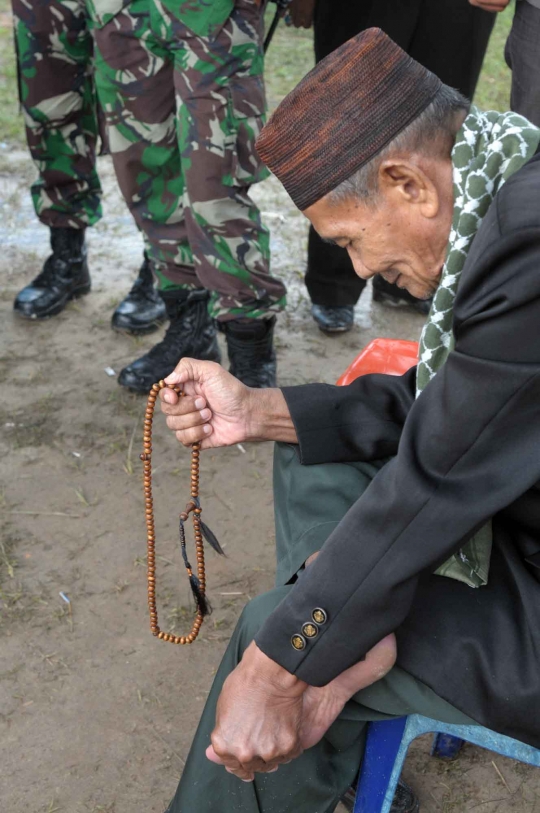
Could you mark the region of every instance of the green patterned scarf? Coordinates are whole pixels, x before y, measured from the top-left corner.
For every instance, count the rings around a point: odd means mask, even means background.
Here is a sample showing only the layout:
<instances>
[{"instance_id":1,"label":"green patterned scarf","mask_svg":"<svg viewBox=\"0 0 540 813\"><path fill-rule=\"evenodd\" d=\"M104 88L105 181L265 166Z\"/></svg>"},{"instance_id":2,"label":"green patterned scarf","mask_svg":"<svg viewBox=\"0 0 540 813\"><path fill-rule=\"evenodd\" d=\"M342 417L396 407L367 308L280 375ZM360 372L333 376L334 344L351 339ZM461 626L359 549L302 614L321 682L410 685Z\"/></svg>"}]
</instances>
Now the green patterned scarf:
<instances>
[{"instance_id":1,"label":"green patterned scarf","mask_svg":"<svg viewBox=\"0 0 540 813\"><path fill-rule=\"evenodd\" d=\"M435 294L429 317L421 335L417 373L417 396L445 363L454 345L452 324L454 303L462 270L473 240L494 197L505 181L534 155L540 141L540 131L526 119L514 113L482 112L473 106L457 136L452 154L454 193L454 211L447 255L439 286ZM487 524L456 553L436 571L440 575L459 580L474 588L487 584L492 541L491 523Z\"/></svg>"}]
</instances>

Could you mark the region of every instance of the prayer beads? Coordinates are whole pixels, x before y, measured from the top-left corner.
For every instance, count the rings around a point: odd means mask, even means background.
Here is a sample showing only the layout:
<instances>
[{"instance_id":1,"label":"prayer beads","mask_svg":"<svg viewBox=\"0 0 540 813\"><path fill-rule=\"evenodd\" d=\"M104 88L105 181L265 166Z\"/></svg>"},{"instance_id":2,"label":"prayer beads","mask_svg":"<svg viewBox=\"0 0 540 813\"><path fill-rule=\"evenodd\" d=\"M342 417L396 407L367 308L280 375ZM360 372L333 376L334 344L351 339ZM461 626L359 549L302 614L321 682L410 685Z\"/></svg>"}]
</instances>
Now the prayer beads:
<instances>
[{"instance_id":1,"label":"prayer beads","mask_svg":"<svg viewBox=\"0 0 540 813\"><path fill-rule=\"evenodd\" d=\"M191 459L191 498L185 509L180 515L180 537L183 558L197 606L197 612L189 635L178 636L170 632L164 632L159 628L156 597L155 542L156 541L152 491L152 425L156 401L159 393L166 385L162 379L158 384L154 384L149 394L144 420L143 439L143 453L139 456L143 463L143 475L147 540L147 577L148 603L150 618L150 627L153 635L166 642L183 645L193 643L197 638L205 616L210 611L205 597L206 589L206 581L203 534L208 531L201 521L201 510L199 498L199 464L200 442L192 444ZM192 517L197 563L197 575L194 574L186 555L185 544L184 524L190 513ZM175 385L172 389L182 398L184 392Z\"/></svg>"}]
</instances>

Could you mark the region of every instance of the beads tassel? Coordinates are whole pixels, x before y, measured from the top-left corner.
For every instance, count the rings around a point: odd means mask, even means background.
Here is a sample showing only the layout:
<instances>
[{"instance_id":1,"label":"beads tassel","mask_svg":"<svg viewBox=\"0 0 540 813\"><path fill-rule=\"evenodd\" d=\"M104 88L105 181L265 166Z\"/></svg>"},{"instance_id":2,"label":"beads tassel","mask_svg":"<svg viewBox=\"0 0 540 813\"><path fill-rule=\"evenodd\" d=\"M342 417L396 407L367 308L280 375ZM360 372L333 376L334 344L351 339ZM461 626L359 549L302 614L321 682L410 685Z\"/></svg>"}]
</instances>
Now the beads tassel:
<instances>
[{"instance_id":1,"label":"beads tassel","mask_svg":"<svg viewBox=\"0 0 540 813\"><path fill-rule=\"evenodd\" d=\"M225 556L225 553L215 535L205 523L201 520L200 522L201 530L203 536L206 542L219 554Z\"/></svg>"},{"instance_id":2,"label":"beads tassel","mask_svg":"<svg viewBox=\"0 0 540 813\"><path fill-rule=\"evenodd\" d=\"M205 616L211 613L211 608L205 596L202 592L200 582L198 578L193 572L192 567L187 556L185 531L183 519L180 517L180 535L181 551L185 567L187 571L190 584L196 604L201 614Z\"/></svg>"}]
</instances>

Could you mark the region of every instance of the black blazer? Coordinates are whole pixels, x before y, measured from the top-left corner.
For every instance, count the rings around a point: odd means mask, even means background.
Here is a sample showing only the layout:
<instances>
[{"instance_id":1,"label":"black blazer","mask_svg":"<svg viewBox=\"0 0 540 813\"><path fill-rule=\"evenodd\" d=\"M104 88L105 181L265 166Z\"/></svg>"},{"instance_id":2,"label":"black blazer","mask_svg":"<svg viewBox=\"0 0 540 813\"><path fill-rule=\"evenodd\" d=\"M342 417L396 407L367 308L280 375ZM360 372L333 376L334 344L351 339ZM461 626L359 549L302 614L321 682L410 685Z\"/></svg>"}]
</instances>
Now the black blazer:
<instances>
[{"instance_id":1,"label":"black blazer","mask_svg":"<svg viewBox=\"0 0 540 813\"><path fill-rule=\"evenodd\" d=\"M302 464L375 459L395 455L330 536L321 553L262 628L256 639L260 649L290 672L313 685L323 685L357 661L388 632L397 631L398 663L478 722L540 746L540 156L536 156L504 185L492 204L475 239L464 268L454 311L455 351L417 400L415 396L415 368L402 377L365 375L347 387L311 385L283 389L297 431ZM478 590L433 574L434 569L493 516L494 544L489 585ZM291 647L291 637L308 620L314 607L326 609L328 620L302 652Z\"/></svg>"}]
</instances>

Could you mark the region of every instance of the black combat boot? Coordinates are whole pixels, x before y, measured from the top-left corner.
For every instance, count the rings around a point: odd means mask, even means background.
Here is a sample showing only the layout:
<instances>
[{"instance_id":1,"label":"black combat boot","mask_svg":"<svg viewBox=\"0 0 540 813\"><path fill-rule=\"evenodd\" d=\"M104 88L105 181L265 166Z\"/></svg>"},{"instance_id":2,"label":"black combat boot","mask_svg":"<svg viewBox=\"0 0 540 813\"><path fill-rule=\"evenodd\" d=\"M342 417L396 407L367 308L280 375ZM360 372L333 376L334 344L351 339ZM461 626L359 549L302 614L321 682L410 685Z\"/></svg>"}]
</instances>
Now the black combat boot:
<instances>
[{"instance_id":1,"label":"black combat boot","mask_svg":"<svg viewBox=\"0 0 540 813\"><path fill-rule=\"evenodd\" d=\"M35 319L46 318L60 313L71 299L87 294L91 288L91 282L88 270L84 229L64 228L50 228L50 238L52 253L45 262L41 272L32 283L21 290L14 301L14 311L25 318Z\"/></svg>"},{"instance_id":2,"label":"black combat boot","mask_svg":"<svg viewBox=\"0 0 540 813\"><path fill-rule=\"evenodd\" d=\"M230 365L229 371L247 386L255 388L269 388L276 387L276 357L273 345L273 335L276 318L273 317L267 320L233 320L222 323L221 327L226 336Z\"/></svg>"},{"instance_id":3,"label":"black combat boot","mask_svg":"<svg viewBox=\"0 0 540 813\"><path fill-rule=\"evenodd\" d=\"M312 315L320 330L328 335L339 333L347 332L352 329L354 322L354 306L350 305L328 306L313 304L311 309Z\"/></svg>"},{"instance_id":4,"label":"black combat boot","mask_svg":"<svg viewBox=\"0 0 540 813\"><path fill-rule=\"evenodd\" d=\"M416 813L420 810L419 803L412 790L401 778L398 783L391 808L389 813ZM356 794L356 787L350 787L344 797L340 800L348 812L353 813Z\"/></svg>"},{"instance_id":5,"label":"black combat boot","mask_svg":"<svg viewBox=\"0 0 540 813\"><path fill-rule=\"evenodd\" d=\"M155 287L150 263L145 252L143 263L139 271L138 276L129 293L117 307L112 316L111 323L113 329L138 335L150 333L156 330L167 318L167 313L165 303Z\"/></svg>"},{"instance_id":6,"label":"black combat boot","mask_svg":"<svg viewBox=\"0 0 540 813\"><path fill-rule=\"evenodd\" d=\"M428 315L431 307L432 298L425 300L414 297L407 290L399 288L395 285L388 282L379 275L373 277L372 290L372 295L373 301L392 307L407 307L423 315Z\"/></svg>"},{"instance_id":7,"label":"black combat boot","mask_svg":"<svg viewBox=\"0 0 540 813\"><path fill-rule=\"evenodd\" d=\"M170 323L163 340L153 347L149 352L126 367L120 372L118 383L137 393L148 393L153 384L169 375L183 356L204 360L220 361L220 353L217 341L217 332L215 323L209 315L207 307L209 296L207 290L197 290L186 293L163 294Z\"/></svg>"}]
</instances>

